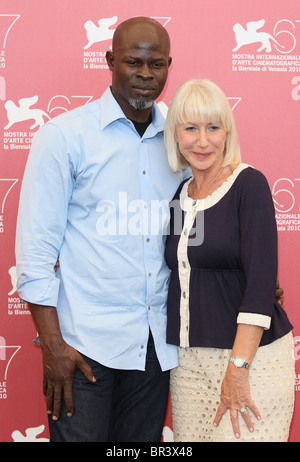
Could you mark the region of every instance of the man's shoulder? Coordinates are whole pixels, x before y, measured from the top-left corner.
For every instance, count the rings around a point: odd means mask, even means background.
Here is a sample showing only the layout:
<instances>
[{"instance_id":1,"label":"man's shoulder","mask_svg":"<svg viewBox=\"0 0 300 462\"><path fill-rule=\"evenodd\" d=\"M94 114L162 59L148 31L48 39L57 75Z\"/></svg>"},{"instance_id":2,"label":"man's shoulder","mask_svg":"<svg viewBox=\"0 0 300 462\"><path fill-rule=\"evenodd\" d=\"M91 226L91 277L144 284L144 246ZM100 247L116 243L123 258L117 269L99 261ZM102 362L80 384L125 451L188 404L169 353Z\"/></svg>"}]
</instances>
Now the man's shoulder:
<instances>
[{"instance_id":1,"label":"man's shoulder","mask_svg":"<svg viewBox=\"0 0 300 462\"><path fill-rule=\"evenodd\" d=\"M66 125L86 120L88 122L89 118L99 114L100 100L99 98L95 100L86 104L70 110L59 115L51 119L47 124L52 124L62 128L65 124Z\"/></svg>"}]
</instances>

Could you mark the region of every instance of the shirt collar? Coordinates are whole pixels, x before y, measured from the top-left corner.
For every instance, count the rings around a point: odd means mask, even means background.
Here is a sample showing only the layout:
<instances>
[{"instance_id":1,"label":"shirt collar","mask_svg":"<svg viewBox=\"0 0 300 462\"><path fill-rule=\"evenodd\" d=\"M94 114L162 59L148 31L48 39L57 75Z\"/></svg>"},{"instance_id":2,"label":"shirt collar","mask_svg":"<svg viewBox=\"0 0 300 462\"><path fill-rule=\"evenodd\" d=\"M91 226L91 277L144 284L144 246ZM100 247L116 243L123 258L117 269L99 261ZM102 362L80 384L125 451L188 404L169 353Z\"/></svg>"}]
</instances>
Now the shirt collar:
<instances>
[{"instance_id":1,"label":"shirt collar","mask_svg":"<svg viewBox=\"0 0 300 462\"><path fill-rule=\"evenodd\" d=\"M115 122L116 120L123 119L127 120L127 119L120 106L112 94L111 87L108 87L101 97L100 100L100 117L101 115L100 124L102 130L111 123ZM151 137L164 130L165 120L161 112L156 103L154 103L152 109L152 122L147 130L147 136Z\"/></svg>"}]
</instances>

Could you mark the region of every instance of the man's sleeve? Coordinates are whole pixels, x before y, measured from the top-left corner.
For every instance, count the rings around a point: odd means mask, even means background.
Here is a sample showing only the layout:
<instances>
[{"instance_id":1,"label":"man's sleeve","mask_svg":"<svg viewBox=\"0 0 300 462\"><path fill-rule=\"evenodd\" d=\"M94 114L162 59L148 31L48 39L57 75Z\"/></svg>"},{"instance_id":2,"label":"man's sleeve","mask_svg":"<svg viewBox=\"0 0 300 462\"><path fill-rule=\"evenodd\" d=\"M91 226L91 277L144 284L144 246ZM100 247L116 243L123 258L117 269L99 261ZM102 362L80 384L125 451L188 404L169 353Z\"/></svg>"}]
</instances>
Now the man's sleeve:
<instances>
[{"instance_id":1,"label":"man's sleeve","mask_svg":"<svg viewBox=\"0 0 300 462\"><path fill-rule=\"evenodd\" d=\"M70 152L63 136L59 129L54 125L50 123L40 129L34 138L25 170L20 197L16 236L16 261L18 294L25 301L41 305L56 306L59 288L59 281L54 270L64 236L67 219L68 205L72 192L74 178Z\"/></svg>"}]
</instances>

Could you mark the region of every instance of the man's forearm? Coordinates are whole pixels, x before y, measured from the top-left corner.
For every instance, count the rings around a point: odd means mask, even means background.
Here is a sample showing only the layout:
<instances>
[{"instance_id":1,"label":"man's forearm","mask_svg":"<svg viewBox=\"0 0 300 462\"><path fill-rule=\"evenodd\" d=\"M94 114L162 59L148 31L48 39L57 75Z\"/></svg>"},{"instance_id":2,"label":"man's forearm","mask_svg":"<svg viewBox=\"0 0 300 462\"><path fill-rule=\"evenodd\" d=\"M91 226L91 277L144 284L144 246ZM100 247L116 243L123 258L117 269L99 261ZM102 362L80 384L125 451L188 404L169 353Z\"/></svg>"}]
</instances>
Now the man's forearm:
<instances>
[{"instance_id":1,"label":"man's forearm","mask_svg":"<svg viewBox=\"0 0 300 462\"><path fill-rule=\"evenodd\" d=\"M28 303L28 306L32 316L40 338L41 347L43 348L48 341L59 341L63 339L61 334L57 312L55 307L45 306Z\"/></svg>"}]
</instances>

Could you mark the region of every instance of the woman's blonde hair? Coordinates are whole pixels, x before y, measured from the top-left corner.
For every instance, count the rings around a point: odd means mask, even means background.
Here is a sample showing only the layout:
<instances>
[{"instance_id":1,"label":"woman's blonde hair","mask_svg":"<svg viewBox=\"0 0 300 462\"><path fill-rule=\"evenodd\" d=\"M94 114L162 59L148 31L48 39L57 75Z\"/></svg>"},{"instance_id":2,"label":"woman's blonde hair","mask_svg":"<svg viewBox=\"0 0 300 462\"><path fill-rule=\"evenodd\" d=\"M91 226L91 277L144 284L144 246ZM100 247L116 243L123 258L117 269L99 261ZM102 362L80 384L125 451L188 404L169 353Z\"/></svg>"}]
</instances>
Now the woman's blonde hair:
<instances>
[{"instance_id":1,"label":"woman's blonde hair","mask_svg":"<svg viewBox=\"0 0 300 462\"><path fill-rule=\"evenodd\" d=\"M180 86L175 93L171 101L167 114L164 134L169 163L173 171L178 171L188 166L187 162L180 152L175 137L175 133L177 125L185 122L196 123L208 123L221 124L227 135L225 146L224 158L222 166L226 166L232 164L241 162L240 146L235 122L231 108L227 98L223 91L212 81L205 79L193 79L187 81Z\"/></svg>"}]
</instances>

